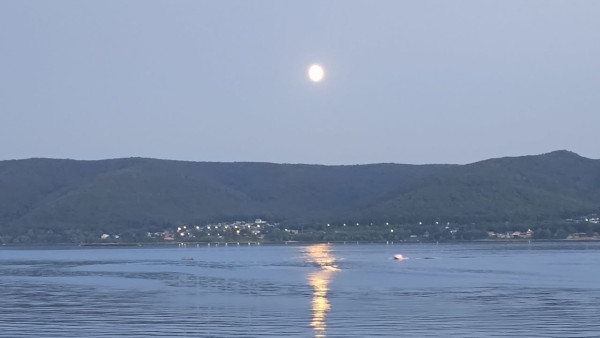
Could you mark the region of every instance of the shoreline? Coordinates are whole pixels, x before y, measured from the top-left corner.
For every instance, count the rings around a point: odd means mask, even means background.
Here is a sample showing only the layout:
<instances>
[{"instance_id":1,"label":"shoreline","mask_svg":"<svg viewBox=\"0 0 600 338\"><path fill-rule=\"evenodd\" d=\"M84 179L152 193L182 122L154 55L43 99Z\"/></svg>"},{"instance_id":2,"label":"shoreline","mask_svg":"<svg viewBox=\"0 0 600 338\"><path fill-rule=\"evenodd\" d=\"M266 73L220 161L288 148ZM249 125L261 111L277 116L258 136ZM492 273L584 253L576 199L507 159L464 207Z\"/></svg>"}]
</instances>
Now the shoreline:
<instances>
[{"instance_id":1,"label":"shoreline","mask_svg":"<svg viewBox=\"0 0 600 338\"><path fill-rule=\"evenodd\" d=\"M42 248L46 248L50 249L57 248L154 248L160 247L169 248L175 247L180 248L227 247L286 246L303 246L317 244L346 245L404 245L441 244L445 245L460 244L505 243L522 244L545 243L580 243L584 242L591 243L600 242L600 239L540 239L536 240L524 239L479 239L481 240L453 241L399 241L395 242L351 241L293 241L271 242L185 242L159 243L148 243L144 242L132 243L32 243L4 244L0 245L0 249L19 248L31 248L35 249Z\"/></svg>"}]
</instances>

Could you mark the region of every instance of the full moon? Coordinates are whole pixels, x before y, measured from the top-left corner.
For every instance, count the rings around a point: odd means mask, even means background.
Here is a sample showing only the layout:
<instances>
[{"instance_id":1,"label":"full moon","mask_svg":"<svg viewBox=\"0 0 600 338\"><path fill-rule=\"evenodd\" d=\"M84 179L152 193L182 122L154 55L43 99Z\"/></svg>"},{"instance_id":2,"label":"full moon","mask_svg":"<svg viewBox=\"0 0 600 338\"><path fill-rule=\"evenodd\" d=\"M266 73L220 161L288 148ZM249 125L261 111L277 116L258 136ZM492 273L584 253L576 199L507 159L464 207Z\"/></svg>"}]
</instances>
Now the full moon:
<instances>
[{"instance_id":1,"label":"full moon","mask_svg":"<svg viewBox=\"0 0 600 338\"><path fill-rule=\"evenodd\" d=\"M321 66L317 64L314 64L309 67L308 72L308 76L312 82L319 82L324 78L325 72L322 66Z\"/></svg>"}]
</instances>

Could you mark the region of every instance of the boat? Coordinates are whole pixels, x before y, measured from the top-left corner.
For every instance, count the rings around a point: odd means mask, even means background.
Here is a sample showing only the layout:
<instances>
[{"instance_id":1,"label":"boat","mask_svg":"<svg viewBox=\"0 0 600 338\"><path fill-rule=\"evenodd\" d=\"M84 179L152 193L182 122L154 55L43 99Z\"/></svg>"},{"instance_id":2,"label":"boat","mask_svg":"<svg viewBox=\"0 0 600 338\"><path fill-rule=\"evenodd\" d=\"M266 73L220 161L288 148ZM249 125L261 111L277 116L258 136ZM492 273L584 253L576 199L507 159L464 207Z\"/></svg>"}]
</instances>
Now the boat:
<instances>
[{"instance_id":1,"label":"boat","mask_svg":"<svg viewBox=\"0 0 600 338\"><path fill-rule=\"evenodd\" d=\"M398 260L401 261L405 259L402 254L397 254L393 256L394 260Z\"/></svg>"}]
</instances>

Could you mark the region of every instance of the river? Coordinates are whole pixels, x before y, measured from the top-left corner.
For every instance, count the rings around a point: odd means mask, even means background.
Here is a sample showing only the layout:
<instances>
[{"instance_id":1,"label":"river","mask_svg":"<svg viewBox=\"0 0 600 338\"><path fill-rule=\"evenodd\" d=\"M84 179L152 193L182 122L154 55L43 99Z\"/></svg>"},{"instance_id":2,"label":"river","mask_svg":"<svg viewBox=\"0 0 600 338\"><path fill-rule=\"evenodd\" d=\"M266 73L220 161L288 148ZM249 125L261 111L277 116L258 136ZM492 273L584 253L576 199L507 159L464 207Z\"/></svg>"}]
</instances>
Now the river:
<instances>
[{"instance_id":1,"label":"river","mask_svg":"<svg viewBox=\"0 0 600 338\"><path fill-rule=\"evenodd\" d=\"M600 335L600 243L527 243L494 242L453 244L331 245L232 246L111 248L0 248L0 336L11 337L316 337L588 337ZM401 261L392 259L396 253L406 258Z\"/></svg>"}]
</instances>

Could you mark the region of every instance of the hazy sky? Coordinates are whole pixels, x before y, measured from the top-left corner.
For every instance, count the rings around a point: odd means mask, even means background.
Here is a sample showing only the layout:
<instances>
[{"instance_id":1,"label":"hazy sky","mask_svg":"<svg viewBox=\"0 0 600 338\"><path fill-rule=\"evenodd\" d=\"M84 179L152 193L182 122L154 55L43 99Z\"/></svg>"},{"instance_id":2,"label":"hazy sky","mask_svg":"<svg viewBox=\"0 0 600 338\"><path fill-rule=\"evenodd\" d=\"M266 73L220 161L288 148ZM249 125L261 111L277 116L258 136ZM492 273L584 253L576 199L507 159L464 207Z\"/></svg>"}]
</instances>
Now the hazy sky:
<instances>
[{"instance_id":1,"label":"hazy sky","mask_svg":"<svg viewBox=\"0 0 600 338\"><path fill-rule=\"evenodd\" d=\"M0 159L39 157L94 159L137 156L200 161L259 161L297 163L347 164L381 162L414 163L465 163L492 157L543 153L564 148L592 158L600 158L600 1L499 0L453 1L345 1L19 1L0 0ZM309 82L306 73L310 63L322 63L327 73L322 83Z\"/></svg>"}]
</instances>

